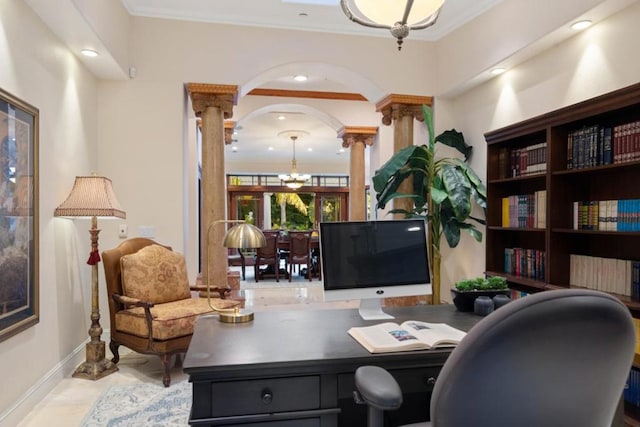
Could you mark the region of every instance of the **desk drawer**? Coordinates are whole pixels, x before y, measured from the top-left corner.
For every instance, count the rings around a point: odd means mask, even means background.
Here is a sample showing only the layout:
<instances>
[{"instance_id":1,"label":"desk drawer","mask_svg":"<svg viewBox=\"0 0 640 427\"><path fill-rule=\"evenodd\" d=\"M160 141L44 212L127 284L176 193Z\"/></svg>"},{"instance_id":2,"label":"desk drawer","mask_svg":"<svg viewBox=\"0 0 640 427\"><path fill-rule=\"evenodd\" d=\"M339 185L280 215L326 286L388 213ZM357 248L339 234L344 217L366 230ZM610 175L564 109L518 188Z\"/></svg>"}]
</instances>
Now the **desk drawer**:
<instances>
[{"instance_id":1,"label":"desk drawer","mask_svg":"<svg viewBox=\"0 0 640 427\"><path fill-rule=\"evenodd\" d=\"M218 417L222 416L243 415L315 409L320 408L320 382L318 376L308 376L304 377L278 378L216 383L212 383L212 411Z\"/></svg>"}]
</instances>

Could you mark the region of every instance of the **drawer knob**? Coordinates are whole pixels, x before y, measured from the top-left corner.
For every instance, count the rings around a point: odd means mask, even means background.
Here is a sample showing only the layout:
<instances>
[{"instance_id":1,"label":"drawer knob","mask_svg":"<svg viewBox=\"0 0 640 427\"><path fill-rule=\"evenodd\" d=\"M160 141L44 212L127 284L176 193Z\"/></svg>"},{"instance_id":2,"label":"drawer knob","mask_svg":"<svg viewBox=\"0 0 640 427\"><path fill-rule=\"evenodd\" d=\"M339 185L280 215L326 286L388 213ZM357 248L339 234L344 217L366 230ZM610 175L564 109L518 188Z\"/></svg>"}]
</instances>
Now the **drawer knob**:
<instances>
[{"instance_id":1,"label":"drawer knob","mask_svg":"<svg viewBox=\"0 0 640 427\"><path fill-rule=\"evenodd\" d=\"M262 391L262 396L261 401L262 399L263 404L267 405L271 403L272 403L273 397L272 392L268 389L266 389Z\"/></svg>"},{"instance_id":2,"label":"drawer knob","mask_svg":"<svg viewBox=\"0 0 640 427\"><path fill-rule=\"evenodd\" d=\"M436 380L436 378L434 377L428 377L425 381L427 385L433 386L435 384Z\"/></svg>"}]
</instances>

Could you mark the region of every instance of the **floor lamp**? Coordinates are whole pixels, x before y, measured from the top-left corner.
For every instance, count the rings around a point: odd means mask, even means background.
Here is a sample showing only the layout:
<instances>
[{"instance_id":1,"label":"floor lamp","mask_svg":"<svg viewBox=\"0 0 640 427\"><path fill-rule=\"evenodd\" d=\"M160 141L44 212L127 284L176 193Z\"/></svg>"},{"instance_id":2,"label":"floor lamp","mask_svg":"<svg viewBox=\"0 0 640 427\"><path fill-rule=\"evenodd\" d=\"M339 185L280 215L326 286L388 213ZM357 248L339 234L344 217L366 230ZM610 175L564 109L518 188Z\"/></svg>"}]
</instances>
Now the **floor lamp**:
<instances>
[{"instance_id":1,"label":"floor lamp","mask_svg":"<svg viewBox=\"0 0 640 427\"><path fill-rule=\"evenodd\" d=\"M91 240L91 250L87 264L91 265L92 271L92 298L91 325L89 331L90 340L86 345L86 361L79 366L74 373L73 377L96 380L112 373L118 370L117 366L105 358L105 343L100 339L103 331L99 321L100 317L98 291L98 265L100 258L98 247L98 236L100 231L97 227L97 217L107 217L126 218L126 214L121 208L114 194L111 179L99 176L78 176L70 193L66 200L54 210L54 217L91 217L91 227L89 231Z\"/></svg>"},{"instance_id":2,"label":"floor lamp","mask_svg":"<svg viewBox=\"0 0 640 427\"><path fill-rule=\"evenodd\" d=\"M265 236L259 228L242 220L218 220L211 223L207 229L206 238L207 249L209 247L210 233L213 227L218 224L227 223L237 223L225 233L223 240L223 246L227 248L246 249L250 249L264 247L266 244ZM247 309L237 307L229 309L223 309L217 308L212 305L210 296L211 294L210 285L211 277L209 269L209 263L206 259L207 269L207 275L206 279L208 303L211 309L219 313L219 321L226 323L240 323L254 320L254 313Z\"/></svg>"}]
</instances>

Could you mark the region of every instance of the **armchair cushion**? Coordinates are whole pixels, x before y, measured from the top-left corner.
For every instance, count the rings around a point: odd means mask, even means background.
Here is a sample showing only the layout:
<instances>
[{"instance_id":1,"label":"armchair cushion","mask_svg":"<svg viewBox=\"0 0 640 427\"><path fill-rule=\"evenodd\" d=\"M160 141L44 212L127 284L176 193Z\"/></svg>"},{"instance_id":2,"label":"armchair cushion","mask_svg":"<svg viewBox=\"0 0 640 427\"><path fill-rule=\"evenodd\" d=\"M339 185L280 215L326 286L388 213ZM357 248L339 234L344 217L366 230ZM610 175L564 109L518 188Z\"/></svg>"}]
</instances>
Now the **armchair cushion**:
<instances>
[{"instance_id":1,"label":"armchair cushion","mask_svg":"<svg viewBox=\"0 0 640 427\"><path fill-rule=\"evenodd\" d=\"M191 297L185 260L183 255L172 251L160 245L152 244L141 249L135 253L122 256L120 261L121 265L123 292L126 296L157 304L180 300Z\"/></svg>"},{"instance_id":2,"label":"armchair cushion","mask_svg":"<svg viewBox=\"0 0 640 427\"><path fill-rule=\"evenodd\" d=\"M156 305L151 308L153 337L154 340L166 340L192 334L196 320L201 315L213 312L206 298L187 298L180 300ZM136 307L118 311L115 316L116 329L120 332L124 332L145 338L149 336L145 314L144 307ZM232 300L224 300L217 298L212 298L211 303L214 307L222 309L237 306L239 302Z\"/></svg>"}]
</instances>

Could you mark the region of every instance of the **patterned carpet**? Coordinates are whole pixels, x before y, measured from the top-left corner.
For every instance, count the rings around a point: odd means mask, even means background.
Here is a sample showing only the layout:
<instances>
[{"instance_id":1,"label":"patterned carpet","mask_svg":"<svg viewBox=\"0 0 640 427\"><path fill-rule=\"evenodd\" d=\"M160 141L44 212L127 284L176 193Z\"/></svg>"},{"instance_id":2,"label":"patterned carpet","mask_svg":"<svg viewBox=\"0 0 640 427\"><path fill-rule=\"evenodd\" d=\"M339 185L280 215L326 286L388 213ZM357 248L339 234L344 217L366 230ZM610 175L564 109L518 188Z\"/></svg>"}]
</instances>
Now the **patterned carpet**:
<instances>
[{"instance_id":1,"label":"patterned carpet","mask_svg":"<svg viewBox=\"0 0 640 427\"><path fill-rule=\"evenodd\" d=\"M183 427L188 425L188 420L192 399L192 393L191 384L185 380L174 384L167 388L157 384L134 384L110 386L96 402L83 421L82 426L87 427L121 426L170 427Z\"/></svg>"}]
</instances>

